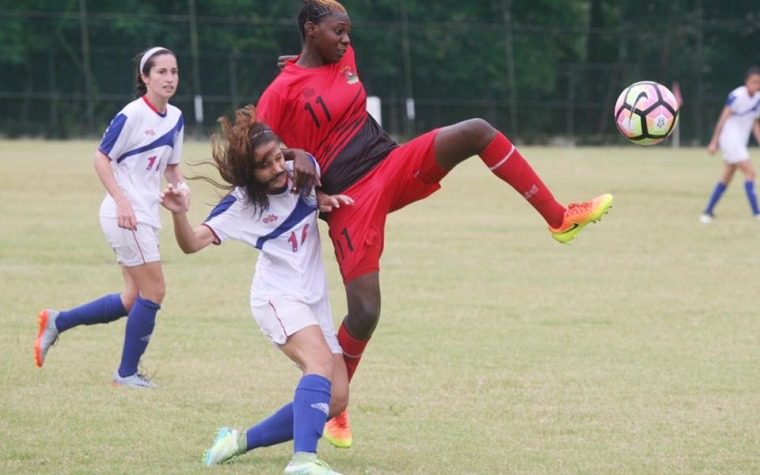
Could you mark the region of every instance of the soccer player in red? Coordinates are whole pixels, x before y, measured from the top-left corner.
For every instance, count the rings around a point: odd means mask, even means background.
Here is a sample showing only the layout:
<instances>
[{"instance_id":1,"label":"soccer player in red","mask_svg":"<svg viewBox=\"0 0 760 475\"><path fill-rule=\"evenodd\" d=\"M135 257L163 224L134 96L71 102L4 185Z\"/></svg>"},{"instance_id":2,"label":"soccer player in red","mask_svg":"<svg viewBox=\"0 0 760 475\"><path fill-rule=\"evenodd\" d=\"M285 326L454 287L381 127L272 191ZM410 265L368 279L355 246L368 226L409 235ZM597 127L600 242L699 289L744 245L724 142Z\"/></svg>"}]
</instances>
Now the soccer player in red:
<instances>
[{"instance_id":1,"label":"soccer player in red","mask_svg":"<svg viewBox=\"0 0 760 475\"><path fill-rule=\"evenodd\" d=\"M380 308L379 264L384 242L384 227L387 214L428 196L440 188L440 180L460 162L477 155L496 176L510 185L528 201L547 222L551 234L558 242L569 243L585 225L599 220L612 206L612 195L602 195L590 201L563 207L507 138L483 119L472 119L428 132L402 145L396 144L366 111L366 92L359 78L353 49L350 44L351 21L344 7L335 0L305 0L297 21L303 39L301 54L287 61L279 75L262 94L257 106L259 116L282 140L286 146L305 150L315 156L320 165L322 190L328 194L346 194L355 200L355 205L334 211L327 218L329 232L346 289L348 313L338 331L350 380L379 320ZM328 422L324 435L334 446L350 447L351 432L345 412Z\"/></svg>"}]
</instances>

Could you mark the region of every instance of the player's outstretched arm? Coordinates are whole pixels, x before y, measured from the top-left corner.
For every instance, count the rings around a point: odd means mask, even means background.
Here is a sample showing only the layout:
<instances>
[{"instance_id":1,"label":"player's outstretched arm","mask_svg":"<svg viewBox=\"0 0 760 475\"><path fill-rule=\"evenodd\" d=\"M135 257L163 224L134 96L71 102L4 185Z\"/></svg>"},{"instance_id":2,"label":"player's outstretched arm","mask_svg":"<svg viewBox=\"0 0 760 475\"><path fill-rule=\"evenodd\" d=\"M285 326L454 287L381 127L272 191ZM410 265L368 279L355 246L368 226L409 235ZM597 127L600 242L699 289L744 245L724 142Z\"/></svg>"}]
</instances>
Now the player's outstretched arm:
<instances>
[{"instance_id":1,"label":"player's outstretched arm","mask_svg":"<svg viewBox=\"0 0 760 475\"><path fill-rule=\"evenodd\" d=\"M213 243L215 239L213 232L207 226L199 226L193 229L187 217L184 198L183 194L177 191L171 183L160 195L160 201L162 205L172 213L175 235L178 244L181 250L187 254L195 253Z\"/></svg>"},{"instance_id":2,"label":"player's outstretched arm","mask_svg":"<svg viewBox=\"0 0 760 475\"><path fill-rule=\"evenodd\" d=\"M342 206L340 205L347 205L349 206L354 204L354 200L348 196L340 194L336 195L329 195L317 190L317 200L320 212L328 213Z\"/></svg>"}]
</instances>

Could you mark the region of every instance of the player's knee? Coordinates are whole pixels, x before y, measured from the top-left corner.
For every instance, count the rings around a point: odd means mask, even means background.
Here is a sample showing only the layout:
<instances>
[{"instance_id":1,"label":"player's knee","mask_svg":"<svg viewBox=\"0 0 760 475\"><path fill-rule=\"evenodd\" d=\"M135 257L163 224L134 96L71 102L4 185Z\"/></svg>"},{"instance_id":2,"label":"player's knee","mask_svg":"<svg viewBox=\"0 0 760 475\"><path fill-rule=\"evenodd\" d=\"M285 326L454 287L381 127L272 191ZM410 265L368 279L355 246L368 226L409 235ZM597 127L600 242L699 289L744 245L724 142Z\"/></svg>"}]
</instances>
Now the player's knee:
<instances>
[{"instance_id":1,"label":"player's knee","mask_svg":"<svg viewBox=\"0 0 760 475\"><path fill-rule=\"evenodd\" d=\"M310 355L303 365L304 374L317 374L327 378L331 378L335 370L335 362L332 355L329 351L321 352Z\"/></svg>"},{"instance_id":2,"label":"player's knee","mask_svg":"<svg viewBox=\"0 0 760 475\"><path fill-rule=\"evenodd\" d=\"M120 296L123 305L126 311L129 312L133 306L137 298L138 292L136 288L131 288L124 291Z\"/></svg>"},{"instance_id":3,"label":"player's knee","mask_svg":"<svg viewBox=\"0 0 760 475\"><path fill-rule=\"evenodd\" d=\"M497 130L487 121L481 118L474 118L464 122L469 139L478 150L483 149L488 145L496 134Z\"/></svg>"}]
</instances>

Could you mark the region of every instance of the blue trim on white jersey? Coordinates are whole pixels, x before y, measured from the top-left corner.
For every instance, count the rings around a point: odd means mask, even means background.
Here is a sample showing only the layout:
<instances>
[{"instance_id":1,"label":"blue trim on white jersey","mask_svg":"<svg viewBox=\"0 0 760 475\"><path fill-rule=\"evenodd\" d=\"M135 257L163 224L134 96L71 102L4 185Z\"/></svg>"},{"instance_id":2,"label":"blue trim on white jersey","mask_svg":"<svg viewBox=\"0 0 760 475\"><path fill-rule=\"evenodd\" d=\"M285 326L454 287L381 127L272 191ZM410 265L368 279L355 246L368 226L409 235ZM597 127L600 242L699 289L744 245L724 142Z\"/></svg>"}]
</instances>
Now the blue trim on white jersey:
<instances>
[{"instance_id":1,"label":"blue trim on white jersey","mask_svg":"<svg viewBox=\"0 0 760 475\"><path fill-rule=\"evenodd\" d=\"M276 238L280 236L293 228L306 217L313 213L316 209L314 205L310 205L303 197L300 197L292 213L273 231L267 235L259 238L256 243L255 247L260 250L261 250L266 241Z\"/></svg>"},{"instance_id":2,"label":"blue trim on white jersey","mask_svg":"<svg viewBox=\"0 0 760 475\"><path fill-rule=\"evenodd\" d=\"M120 112L111 122L105 132L99 148L101 152L110 157L110 152L118 139L127 120L127 116Z\"/></svg>"},{"instance_id":3,"label":"blue trim on white jersey","mask_svg":"<svg viewBox=\"0 0 760 475\"><path fill-rule=\"evenodd\" d=\"M176 125L165 134L149 144L125 153L115 160L119 163L126 158L130 156L139 154L149 150L163 146L168 146L172 148L174 147L174 143L178 133L182 130L184 123L183 116L180 117Z\"/></svg>"},{"instance_id":4,"label":"blue trim on white jersey","mask_svg":"<svg viewBox=\"0 0 760 475\"><path fill-rule=\"evenodd\" d=\"M226 211L238 200L233 194L229 194L221 200L214 208L204 222L207 222L213 218L224 213Z\"/></svg>"}]
</instances>

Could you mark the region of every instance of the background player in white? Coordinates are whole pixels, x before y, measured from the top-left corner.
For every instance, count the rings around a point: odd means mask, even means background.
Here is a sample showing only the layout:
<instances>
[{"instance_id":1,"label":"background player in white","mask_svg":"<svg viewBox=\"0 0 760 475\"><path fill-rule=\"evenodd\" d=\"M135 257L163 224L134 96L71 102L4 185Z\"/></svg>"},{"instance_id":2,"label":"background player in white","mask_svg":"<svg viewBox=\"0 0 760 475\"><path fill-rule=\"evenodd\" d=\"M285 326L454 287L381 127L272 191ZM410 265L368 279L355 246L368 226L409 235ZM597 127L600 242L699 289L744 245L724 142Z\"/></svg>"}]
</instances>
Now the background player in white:
<instances>
[{"instance_id":1,"label":"background player in white","mask_svg":"<svg viewBox=\"0 0 760 475\"><path fill-rule=\"evenodd\" d=\"M212 244L219 244L228 239L240 240L260 251L251 288L250 301L253 315L263 333L302 369L303 375L299 382L292 402L285 405L268 418L244 432L225 427L218 431L214 442L204 455L204 463L209 466L222 463L250 450L294 440L294 455L284 472L303 474L335 474L328 466L317 458L317 445L327 419L343 411L348 403L348 382L345 364L335 333L327 290L326 274L323 267L317 221L317 208L323 212L354 203L349 197L342 195L327 196L310 186L294 193L293 164L285 159L278 137L265 125L257 122L255 107L249 106L237 111L234 126L225 118L220 118L221 133L213 136L213 163L226 185L202 176L207 181L230 192L214 209L203 224L193 229L188 220L182 198L170 185L162 195L162 204L172 212L176 239L184 253L194 253Z\"/></svg>"},{"instance_id":2,"label":"background player in white","mask_svg":"<svg viewBox=\"0 0 760 475\"><path fill-rule=\"evenodd\" d=\"M56 342L61 333L76 326L111 322L128 315L121 363L114 377L113 384L140 387L155 386L146 377L138 372L138 363L148 344L155 325L156 314L164 298L165 286L160 258L158 233L161 226L159 211L162 175L181 193L182 206L189 207L189 190L183 181L179 166L184 133L184 123L181 111L168 103L176 92L179 80L177 62L174 53L164 47L153 47L136 57L136 99L125 106L114 118L103 136L94 160L96 172L107 192L100 209L101 227L120 264L125 287L121 294L110 294L68 311L42 310L38 318L38 333L35 343L35 362L41 368L50 346Z\"/></svg>"},{"instance_id":3,"label":"background player in white","mask_svg":"<svg viewBox=\"0 0 760 475\"><path fill-rule=\"evenodd\" d=\"M700 222L707 223L712 221L714 208L729 184L737 168L741 170L745 178L745 191L754 217L760 220L760 216L754 182L755 171L751 163L747 145L752 131L756 139L760 143L760 123L758 119L760 115L760 67L751 67L744 74L744 85L736 88L729 95L725 106L716 125L713 135L707 150L713 155L720 148L724 157L724 169L722 177L716 186L703 213L700 218Z\"/></svg>"}]
</instances>

